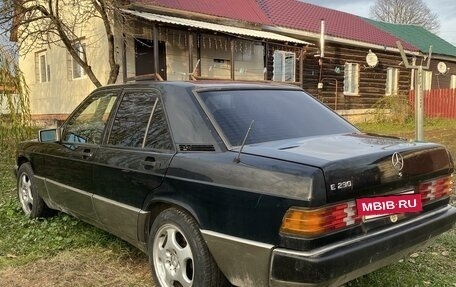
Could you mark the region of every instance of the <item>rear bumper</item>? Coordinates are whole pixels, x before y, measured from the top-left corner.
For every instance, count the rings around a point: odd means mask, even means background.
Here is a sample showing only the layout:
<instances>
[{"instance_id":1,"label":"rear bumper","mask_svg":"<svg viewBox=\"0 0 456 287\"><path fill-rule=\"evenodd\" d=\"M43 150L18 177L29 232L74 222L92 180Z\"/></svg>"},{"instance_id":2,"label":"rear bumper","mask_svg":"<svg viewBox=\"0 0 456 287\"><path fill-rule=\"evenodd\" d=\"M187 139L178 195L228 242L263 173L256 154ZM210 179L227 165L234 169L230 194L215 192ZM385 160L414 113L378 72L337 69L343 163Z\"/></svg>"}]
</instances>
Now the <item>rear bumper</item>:
<instances>
[{"instance_id":1,"label":"rear bumper","mask_svg":"<svg viewBox=\"0 0 456 287\"><path fill-rule=\"evenodd\" d=\"M300 252L279 248L273 249L270 268L270 286L337 286L388 264L394 262L426 244L432 238L452 228L456 221L456 208L449 206L418 218L399 223L389 228L350 240L308 252Z\"/></svg>"}]
</instances>

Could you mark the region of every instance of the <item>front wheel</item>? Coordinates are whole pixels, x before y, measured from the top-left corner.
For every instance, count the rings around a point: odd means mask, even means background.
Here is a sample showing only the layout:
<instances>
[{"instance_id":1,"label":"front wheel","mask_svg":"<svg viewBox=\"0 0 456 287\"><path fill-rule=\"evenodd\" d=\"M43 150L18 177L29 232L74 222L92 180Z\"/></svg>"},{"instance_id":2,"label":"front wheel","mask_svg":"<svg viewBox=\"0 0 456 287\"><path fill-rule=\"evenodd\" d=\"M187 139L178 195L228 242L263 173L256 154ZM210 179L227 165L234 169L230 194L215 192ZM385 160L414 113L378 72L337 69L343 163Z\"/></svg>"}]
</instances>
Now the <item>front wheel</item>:
<instances>
[{"instance_id":1,"label":"front wheel","mask_svg":"<svg viewBox=\"0 0 456 287\"><path fill-rule=\"evenodd\" d=\"M29 218L45 217L45 216L49 215L50 211L43 200L38 194L34 181L34 173L30 163L25 163L20 166L18 171L17 186L18 197L23 211Z\"/></svg>"},{"instance_id":2,"label":"front wheel","mask_svg":"<svg viewBox=\"0 0 456 287\"><path fill-rule=\"evenodd\" d=\"M155 283L157 287L189 287L193 286L197 287L202 286L207 287L226 286L227 282L214 261L203 239L195 220L188 214L176 208L169 208L160 213L155 220L152 226L149 239L149 250L152 273Z\"/></svg>"}]
</instances>

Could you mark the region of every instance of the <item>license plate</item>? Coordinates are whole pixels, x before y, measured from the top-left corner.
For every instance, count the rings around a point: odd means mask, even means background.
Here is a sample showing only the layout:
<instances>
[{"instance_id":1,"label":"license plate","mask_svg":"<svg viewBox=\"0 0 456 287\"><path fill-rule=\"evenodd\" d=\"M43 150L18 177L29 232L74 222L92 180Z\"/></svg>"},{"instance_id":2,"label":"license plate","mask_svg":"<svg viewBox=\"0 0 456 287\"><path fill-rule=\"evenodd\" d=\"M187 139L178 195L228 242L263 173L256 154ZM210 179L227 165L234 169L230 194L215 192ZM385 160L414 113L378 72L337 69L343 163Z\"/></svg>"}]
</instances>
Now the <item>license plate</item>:
<instances>
[{"instance_id":1,"label":"license plate","mask_svg":"<svg viewBox=\"0 0 456 287\"><path fill-rule=\"evenodd\" d=\"M379 217L395 214L411 213L423 211L422 210L421 194L402 193L397 195L372 197L356 199L356 203L358 215L363 217L364 220L367 220Z\"/></svg>"}]
</instances>

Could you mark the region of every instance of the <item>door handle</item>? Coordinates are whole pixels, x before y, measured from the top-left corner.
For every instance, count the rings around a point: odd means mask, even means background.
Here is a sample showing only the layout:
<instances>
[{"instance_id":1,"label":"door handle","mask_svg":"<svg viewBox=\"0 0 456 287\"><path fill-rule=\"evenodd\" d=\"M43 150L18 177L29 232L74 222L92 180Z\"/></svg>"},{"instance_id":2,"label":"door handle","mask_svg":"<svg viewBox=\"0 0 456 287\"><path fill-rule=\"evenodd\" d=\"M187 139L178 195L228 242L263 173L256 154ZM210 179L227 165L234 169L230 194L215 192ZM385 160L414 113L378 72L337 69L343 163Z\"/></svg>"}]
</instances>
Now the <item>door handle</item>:
<instances>
[{"instance_id":1,"label":"door handle","mask_svg":"<svg viewBox=\"0 0 456 287\"><path fill-rule=\"evenodd\" d=\"M146 170L149 170L154 168L156 164L156 162L155 157L146 157L146 159L142 161L141 160L141 165L143 165Z\"/></svg>"},{"instance_id":2,"label":"door handle","mask_svg":"<svg viewBox=\"0 0 456 287\"><path fill-rule=\"evenodd\" d=\"M88 158L92 157L93 154L90 149L84 149L81 153L83 159L90 159Z\"/></svg>"}]
</instances>

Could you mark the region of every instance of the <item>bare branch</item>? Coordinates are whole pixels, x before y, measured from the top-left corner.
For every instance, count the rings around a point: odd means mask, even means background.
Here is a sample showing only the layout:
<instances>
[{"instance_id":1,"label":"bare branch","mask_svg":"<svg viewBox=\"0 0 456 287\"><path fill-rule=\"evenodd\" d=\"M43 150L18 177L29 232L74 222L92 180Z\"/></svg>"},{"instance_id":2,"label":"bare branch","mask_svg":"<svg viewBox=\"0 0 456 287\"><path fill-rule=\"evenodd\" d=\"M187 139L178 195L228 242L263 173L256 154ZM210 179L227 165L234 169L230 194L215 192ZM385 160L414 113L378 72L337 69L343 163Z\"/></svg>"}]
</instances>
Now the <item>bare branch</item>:
<instances>
[{"instance_id":1,"label":"bare branch","mask_svg":"<svg viewBox=\"0 0 456 287\"><path fill-rule=\"evenodd\" d=\"M370 7L370 17L376 20L392 23L403 24L411 24L421 26L432 32L437 33L440 27L440 22L437 14L432 12L428 6L421 0L376 0L373 6Z\"/></svg>"}]
</instances>

